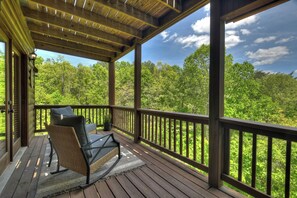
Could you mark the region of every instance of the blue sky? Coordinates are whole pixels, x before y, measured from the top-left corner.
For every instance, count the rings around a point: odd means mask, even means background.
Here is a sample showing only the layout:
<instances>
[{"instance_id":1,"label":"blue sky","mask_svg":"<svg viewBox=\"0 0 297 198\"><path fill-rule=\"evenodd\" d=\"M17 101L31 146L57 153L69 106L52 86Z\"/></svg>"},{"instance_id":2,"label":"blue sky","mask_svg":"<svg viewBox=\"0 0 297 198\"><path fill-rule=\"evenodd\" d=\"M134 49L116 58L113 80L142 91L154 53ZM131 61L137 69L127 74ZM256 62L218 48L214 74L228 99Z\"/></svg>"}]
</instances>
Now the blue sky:
<instances>
[{"instance_id":1,"label":"blue sky","mask_svg":"<svg viewBox=\"0 0 297 198\"><path fill-rule=\"evenodd\" d=\"M292 0L281 5L242 20L236 23L232 23L226 24L226 44L227 52L232 54L235 62L239 62L248 61L254 64L256 69L268 72L280 72L289 73L294 71L297 76L297 0ZM149 60L155 63L159 61L173 65L177 65L182 66L185 58L195 51L199 47L203 44L209 44L209 4L183 20L159 34L142 46L142 60L145 61ZM69 61L74 65L81 63L85 65L91 65L97 61L64 55L65 59ZM57 57L57 53L49 52L38 49L36 53L44 58L53 58ZM119 60L133 62L135 52L131 52Z\"/></svg>"}]
</instances>

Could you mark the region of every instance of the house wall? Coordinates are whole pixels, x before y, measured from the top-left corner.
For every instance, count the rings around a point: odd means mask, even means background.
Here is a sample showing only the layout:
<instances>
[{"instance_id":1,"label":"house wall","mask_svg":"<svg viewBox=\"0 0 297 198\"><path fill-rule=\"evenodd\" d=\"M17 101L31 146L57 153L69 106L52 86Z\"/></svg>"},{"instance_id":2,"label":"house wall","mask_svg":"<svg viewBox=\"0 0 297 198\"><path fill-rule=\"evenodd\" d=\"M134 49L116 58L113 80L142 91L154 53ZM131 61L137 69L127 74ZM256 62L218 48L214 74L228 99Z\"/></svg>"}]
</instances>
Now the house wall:
<instances>
[{"instance_id":1,"label":"house wall","mask_svg":"<svg viewBox=\"0 0 297 198\"><path fill-rule=\"evenodd\" d=\"M33 80L34 76L33 68L34 66L32 62L28 60L28 55L34 51L34 43L32 39L24 17L22 12L21 7L19 0L0 0L0 28L8 38L12 40L12 43L15 49L19 51L21 55L21 80L21 142L22 146L27 146L34 135L34 105L35 101Z\"/></svg>"}]
</instances>

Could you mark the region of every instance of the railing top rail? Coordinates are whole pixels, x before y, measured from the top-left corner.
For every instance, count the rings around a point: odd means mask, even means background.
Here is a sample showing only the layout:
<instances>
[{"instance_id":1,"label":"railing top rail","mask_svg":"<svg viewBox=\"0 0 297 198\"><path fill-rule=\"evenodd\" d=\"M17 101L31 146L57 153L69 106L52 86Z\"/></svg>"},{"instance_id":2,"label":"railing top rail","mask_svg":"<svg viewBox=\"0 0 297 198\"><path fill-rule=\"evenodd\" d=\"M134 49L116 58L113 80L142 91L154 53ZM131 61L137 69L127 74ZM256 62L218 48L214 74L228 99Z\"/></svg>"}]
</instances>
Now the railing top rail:
<instances>
[{"instance_id":1,"label":"railing top rail","mask_svg":"<svg viewBox=\"0 0 297 198\"><path fill-rule=\"evenodd\" d=\"M118 109L129 110L133 111L135 109L133 107L121 106L111 105L113 106L109 106L115 109Z\"/></svg>"},{"instance_id":2,"label":"railing top rail","mask_svg":"<svg viewBox=\"0 0 297 198\"><path fill-rule=\"evenodd\" d=\"M250 129L251 131L256 133L258 132L262 132L262 135L271 136L274 134L280 134L294 136L295 138L293 139L297 138L297 128L294 127L282 126L274 124L263 123L252 121L248 121L232 118L222 117L224 118L220 118L221 123L222 123L226 126L232 128L232 126L234 126L238 128L246 129Z\"/></svg>"},{"instance_id":3,"label":"railing top rail","mask_svg":"<svg viewBox=\"0 0 297 198\"><path fill-rule=\"evenodd\" d=\"M174 112L170 112L157 110L145 109L137 109L142 113L166 117L174 119L187 120L185 121L201 122L207 124L208 124L209 119L208 116L195 114L184 113Z\"/></svg>"},{"instance_id":4,"label":"railing top rail","mask_svg":"<svg viewBox=\"0 0 297 198\"><path fill-rule=\"evenodd\" d=\"M62 107L71 106L73 108L108 108L111 106L107 105L35 105L35 109L44 109L55 108Z\"/></svg>"}]
</instances>

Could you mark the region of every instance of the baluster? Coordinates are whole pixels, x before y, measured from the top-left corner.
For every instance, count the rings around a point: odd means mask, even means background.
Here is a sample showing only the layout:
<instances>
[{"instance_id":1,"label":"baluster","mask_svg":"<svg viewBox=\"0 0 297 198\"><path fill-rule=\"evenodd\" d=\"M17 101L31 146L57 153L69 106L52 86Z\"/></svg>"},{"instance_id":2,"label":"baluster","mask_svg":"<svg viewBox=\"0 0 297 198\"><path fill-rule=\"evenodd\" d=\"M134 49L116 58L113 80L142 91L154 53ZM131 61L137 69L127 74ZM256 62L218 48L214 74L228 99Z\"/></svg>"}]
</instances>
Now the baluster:
<instances>
[{"instance_id":1,"label":"baluster","mask_svg":"<svg viewBox=\"0 0 297 198\"><path fill-rule=\"evenodd\" d=\"M166 135L167 137L166 132L167 127L166 122L166 117L164 117L164 142L163 143L165 144L163 144L166 149L167 144L166 143L167 139L165 138L167 138Z\"/></svg>"},{"instance_id":2,"label":"baluster","mask_svg":"<svg viewBox=\"0 0 297 198\"><path fill-rule=\"evenodd\" d=\"M92 108L92 122L96 122L94 120L94 114L95 116L94 112L94 108Z\"/></svg>"},{"instance_id":3,"label":"baluster","mask_svg":"<svg viewBox=\"0 0 297 198\"><path fill-rule=\"evenodd\" d=\"M48 123L48 109L46 107L45 112L45 121L43 122Z\"/></svg>"},{"instance_id":4,"label":"baluster","mask_svg":"<svg viewBox=\"0 0 297 198\"><path fill-rule=\"evenodd\" d=\"M95 113L96 117L95 115L95 121L94 121L96 124L97 127L99 125L98 120L98 108L95 109Z\"/></svg>"},{"instance_id":5,"label":"baluster","mask_svg":"<svg viewBox=\"0 0 297 198\"><path fill-rule=\"evenodd\" d=\"M158 116L155 116L155 139L154 140L155 144L157 144L158 134Z\"/></svg>"},{"instance_id":6,"label":"baluster","mask_svg":"<svg viewBox=\"0 0 297 198\"><path fill-rule=\"evenodd\" d=\"M144 123L144 116L141 112L141 117L140 115L141 121L141 126L140 137L144 138L142 137L145 135L144 128L145 128Z\"/></svg>"},{"instance_id":7,"label":"baluster","mask_svg":"<svg viewBox=\"0 0 297 198\"><path fill-rule=\"evenodd\" d=\"M147 117L147 115L146 114L142 114L144 115L144 122L145 120L144 125L144 139L147 139L148 141L147 127L148 122Z\"/></svg>"},{"instance_id":8,"label":"baluster","mask_svg":"<svg viewBox=\"0 0 297 198\"><path fill-rule=\"evenodd\" d=\"M288 140L286 146L286 167L285 184L285 198L289 198L290 196L290 174L291 170L290 172L291 166L291 142L292 141Z\"/></svg>"},{"instance_id":9,"label":"baluster","mask_svg":"<svg viewBox=\"0 0 297 198\"><path fill-rule=\"evenodd\" d=\"M197 123L193 122L193 160L196 161L197 159L197 152L196 145L197 147L196 143L197 139L196 128L196 124Z\"/></svg>"},{"instance_id":10,"label":"baluster","mask_svg":"<svg viewBox=\"0 0 297 198\"><path fill-rule=\"evenodd\" d=\"M152 124L151 129L152 127L151 131L152 129L151 134L152 132L151 137L152 138L151 142L154 142L154 115L152 115Z\"/></svg>"},{"instance_id":11,"label":"baluster","mask_svg":"<svg viewBox=\"0 0 297 198\"><path fill-rule=\"evenodd\" d=\"M205 133L204 128L204 124L201 124L201 164L204 164L204 149L205 151L204 146L204 139Z\"/></svg>"},{"instance_id":12,"label":"baluster","mask_svg":"<svg viewBox=\"0 0 297 198\"><path fill-rule=\"evenodd\" d=\"M173 141L174 145L174 152L176 152L176 119L174 119L174 143Z\"/></svg>"},{"instance_id":13,"label":"baluster","mask_svg":"<svg viewBox=\"0 0 297 198\"><path fill-rule=\"evenodd\" d=\"M169 137L169 150L171 150L171 120L169 117L169 135L168 133Z\"/></svg>"},{"instance_id":14,"label":"baluster","mask_svg":"<svg viewBox=\"0 0 297 198\"><path fill-rule=\"evenodd\" d=\"M102 109L101 107L99 110L99 116L98 120L99 118L99 123L102 124L103 124L102 117L102 111L101 113Z\"/></svg>"},{"instance_id":15,"label":"baluster","mask_svg":"<svg viewBox=\"0 0 297 198\"><path fill-rule=\"evenodd\" d=\"M252 154L252 177L251 186L255 188L256 182L256 166L257 150L257 134L253 133L253 139Z\"/></svg>"},{"instance_id":16,"label":"baluster","mask_svg":"<svg viewBox=\"0 0 297 198\"><path fill-rule=\"evenodd\" d=\"M180 155L183 155L183 136L182 123L183 125L182 120L180 120L180 149L179 147L180 151Z\"/></svg>"},{"instance_id":17,"label":"baluster","mask_svg":"<svg viewBox=\"0 0 297 198\"><path fill-rule=\"evenodd\" d=\"M148 115L148 139L146 140L151 141L151 127L150 129L151 125L150 115Z\"/></svg>"},{"instance_id":18,"label":"baluster","mask_svg":"<svg viewBox=\"0 0 297 198\"><path fill-rule=\"evenodd\" d=\"M224 151L223 149L224 155L223 154L224 159L223 168L223 172L228 175L229 175L230 171L230 128L226 127L224 129L224 135L223 139Z\"/></svg>"},{"instance_id":19,"label":"baluster","mask_svg":"<svg viewBox=\"0 0 297 198\"><path fill-rule=\"evenodd\" d=\"M159 117L159 145L162 146L162 117Z\"/></svg>"},{"instance_id":20,"label":"baluster","mask_svg":"<svg viewBox=\"0 0 297 198\"><path fill-rule=\"evenodd\" d=\"M239 147L238 151L239 149L238 154L238 180L241 181L242 181L242 162L243 146L243 133L240 129L239 134Z\"/></svg>"},{"instance_id":21,"label":"baluster","mask_svg":"<svg viewBox=\"0 0 297 198\"><path fill-rule=\"evenodd\" d=\"M269 195L271 195L271 181L272 165L272 137L268 137L268 144L267 161L267 180L266 193Z\"/></svg>"},{"instance_id":22,"label":"baluster","mask_svg":"<svg viewBox=\"0 0 297 198\"><path fill-rule=\"evenodd\" d=\"M186 157L189 158L189 123L190 122L186 121Z\"/></svg>"},{"instance_id":23,"label":"baluster","mask_svg":"<svg viewBox=\"0 0 297 198\"><path fill-rule=\"evenodd\" d=\"M42 111L42 107L40 110L40 116L39 121L40 119L39 124L39 128L41 131L42 127L42 122L43 124L42 119L43 114Z\"/></svg>"}]
</instances>

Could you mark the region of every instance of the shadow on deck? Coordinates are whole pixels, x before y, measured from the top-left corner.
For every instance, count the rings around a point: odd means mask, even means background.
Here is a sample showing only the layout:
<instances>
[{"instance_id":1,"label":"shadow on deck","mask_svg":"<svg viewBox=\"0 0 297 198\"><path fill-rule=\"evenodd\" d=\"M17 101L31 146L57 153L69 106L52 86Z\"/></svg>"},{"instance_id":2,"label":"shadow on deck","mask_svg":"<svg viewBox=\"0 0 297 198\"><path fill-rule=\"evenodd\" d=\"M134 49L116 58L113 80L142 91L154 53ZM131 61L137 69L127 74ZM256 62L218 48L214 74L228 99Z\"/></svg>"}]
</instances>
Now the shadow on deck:
<instances>
[{"instance_id":1,"label":"shadow on deck","mask_svg":"<svg viewBox=\"0 0 297 198\"><path fill-rule=\"evenodd\" d=\"M207 178L184 165L141 144L136 144L131 140L121 135L116 133L116 137L122 145L133 153L139 158L146 163L146 165L118 175L108 177L107 179L99 181L84 190L79 190L65 193L57 197L137 197L209 197L213 198L218 197L233 197L239 195L238 193L230 195L231 192L226 189L221 190L209 187L207 183ZM46 146L48 141L46 136L38 136L33 138L32 142L20 160L17 164L15 169L3 191L0 198L12 197L34 197L36 193L41 167L43 163Z\"/></svg>"}]
</instances>

